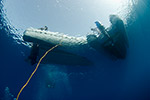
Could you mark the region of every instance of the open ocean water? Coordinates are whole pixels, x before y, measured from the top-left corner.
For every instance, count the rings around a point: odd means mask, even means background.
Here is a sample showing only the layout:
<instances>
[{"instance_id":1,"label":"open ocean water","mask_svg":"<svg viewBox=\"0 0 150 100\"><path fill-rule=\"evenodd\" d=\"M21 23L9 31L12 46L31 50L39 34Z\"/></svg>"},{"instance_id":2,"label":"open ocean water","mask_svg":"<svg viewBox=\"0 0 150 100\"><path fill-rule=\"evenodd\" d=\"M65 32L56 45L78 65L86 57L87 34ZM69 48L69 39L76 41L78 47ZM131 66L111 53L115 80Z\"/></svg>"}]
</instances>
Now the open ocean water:
<instances>
[{"instance_id":1,"label":"open ocean water","mask_svg":"<svg viewBox=\"0 0 150 100\"><path fill-rule=\"evenodd\" d=\"M150 100L150 0L129 0L128 5L130 9L126 14L121 14L126 23L126 29L128 34L129 42L129 48L127 53L127 57L123 60L113 60L108 57L97 57L100 59L94 59L95 66L88 67L84 66L71 66L48 64L47 65L41 64L38 70L33 77L27 86L23 91L20 96L19 100ZM18 93L21 88L25 83L34 69L36 65L32 66L25 61L30 52L30 49L24 41L23 43L22 37L23 31L31 25L34 27L39 27L44 24L40 22L41 19L38 18L40 25L35 25L38 23L36 18L36 22L31 22L26 20L29 15L27 14L20 19L8 19L12 17L7 17L7 7L5 7L6 1L9 3L9 0L0 0L0 100L15 100ZM65 23L66 20L64 20L65 26L60 22L60 26L58 22L54 19L57 24L52 25L50 30L55 31L60 31L62 27L68 27L69 21ZM16 25L11 24L11 21L15 21L17 20L21 20L16 23L20 22L23 28L18 28L20 24ZM24 7L23 3L25 4L28 1L24 1L20 5L19 1L15 0L16 4L20 7ZM13 0L11 2L9 5L9 9L12 7L14 10ZM57 14L53 17L59 18L59 21L66 16L58 17ZM63 0L56 0L59 7L63 5L59 3ZM60 14L65 14L67 13L60 10ZM106 8L101 7L105 13ZM22 11L20 15L28 12ZM56 26L60 27L53 30L53 27L57 27ZM72 27L77 30L80 27L76 27ZM83 31L80 28L77 32ZM26 8L28 10L33 10L36 8L30 9ZM87 16L90 21L91 16ZM77 21L78 24L85 25ZM102 14L98 14L100 18ZM36 4L38 2L41 0L37 0ZM47 15L41 14L45 17ZM71 5L70 8L75 6ZM72 13L73 11L67 10ZM80 10L84 10L84 6L83 8ZM93 8L97 10L97 7ZM52 14L56 14L53 11ZM91 29L88 26L87 29ZM90 57L93 54L89 54ZM93 12L93 14L98 12ZM54 21L49 21L52 23ZM68 30L68 32L73 30ZM85 6L87 5L85 2ZM34 14L38 14L33 12ZM21 19L25 19L24 21ZM22 22L26 22L25 24ZM28 5L31 6L31 4Z\"/></svg>"}]
</instances>

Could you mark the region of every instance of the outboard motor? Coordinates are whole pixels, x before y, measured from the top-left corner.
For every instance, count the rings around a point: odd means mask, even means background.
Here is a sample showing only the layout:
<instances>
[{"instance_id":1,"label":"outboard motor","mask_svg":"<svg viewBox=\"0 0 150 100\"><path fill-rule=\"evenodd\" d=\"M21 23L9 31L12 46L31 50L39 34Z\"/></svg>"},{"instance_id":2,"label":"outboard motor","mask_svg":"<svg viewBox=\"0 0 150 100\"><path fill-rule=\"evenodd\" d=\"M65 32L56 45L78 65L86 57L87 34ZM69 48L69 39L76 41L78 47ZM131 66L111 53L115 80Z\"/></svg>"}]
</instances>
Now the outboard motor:
<instances>
[{"instance_id":1,"label":"outboard motor","mask_svg":"<svg viewBox=\"0 0 150 100\"><path fill-rule=\"evenodd\" d=\"M117 16L115 15L110 15L110 21L112 25L109 28L105 29L105 28L100 22L96 21L95 23L97 27L95 28L90 29L95 33L97 34L92 34L87 36L87 40L90 46L100 52L102 48L111 54L118 58L124 59L126 57L126 53L128 46L129 48L128 40L126 32L123 21Z\"/></svg>"}]
</instances>

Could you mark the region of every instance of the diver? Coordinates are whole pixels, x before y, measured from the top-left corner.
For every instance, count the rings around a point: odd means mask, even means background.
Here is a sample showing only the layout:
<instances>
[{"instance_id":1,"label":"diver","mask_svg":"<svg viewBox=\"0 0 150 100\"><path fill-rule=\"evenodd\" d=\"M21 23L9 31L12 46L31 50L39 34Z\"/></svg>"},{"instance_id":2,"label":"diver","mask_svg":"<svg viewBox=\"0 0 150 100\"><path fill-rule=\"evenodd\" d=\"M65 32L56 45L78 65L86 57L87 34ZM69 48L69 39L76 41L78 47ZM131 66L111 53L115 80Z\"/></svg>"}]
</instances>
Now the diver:
<instances>
[{"instance_id":1,"label":"diver","mask_svg":"<svg viewBox=\"0 0 150 100\"><path fill-rule=\"evenodd\" d=\"M45 26L42 28L38 28L39 30L43 30L47 31L49 29L47 28L49 27Z\"/></svg>"},{"instance_id":2,"label":"diver","mask_svg":"<svg viewBox=\"0 0 150 100\"><path fill-rule=\"evenodd\" d=\"M27 59L28 63L29 61L31 65L33 65L37 62L37 58L39 53L39 44L32 43L34 44L32 45L30 54Z\"/></svg>"}]
</instances>

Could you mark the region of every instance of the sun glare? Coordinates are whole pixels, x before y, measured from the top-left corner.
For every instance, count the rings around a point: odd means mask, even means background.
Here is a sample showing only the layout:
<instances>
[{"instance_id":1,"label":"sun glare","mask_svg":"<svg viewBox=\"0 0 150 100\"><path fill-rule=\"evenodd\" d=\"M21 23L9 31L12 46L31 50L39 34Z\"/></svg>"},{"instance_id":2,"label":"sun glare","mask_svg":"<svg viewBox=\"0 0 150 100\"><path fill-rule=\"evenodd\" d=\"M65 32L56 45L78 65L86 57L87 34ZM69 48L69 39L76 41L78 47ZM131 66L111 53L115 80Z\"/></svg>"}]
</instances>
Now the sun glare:
<instances>
[{"instance_id":1,"label":"sun glare","mask_svg":"<svg viewBox=\"0 0 150 100\"><path fill-rule=\"evenodd\" d=\"M116 5L121 3L121 0L110 0L110 2L115 3L113 4L117 4Z\"/></svg>"},{"instance_id":2,"label":"sun glare","mask_svg":"<svg viewBox=\"0 0 150 100\"><path fill-rule=\"evenodd\" d=\"M121 6L126 3L128 0L96 0L94 1L98 4L103 4L103 6L104 6L108 9L112 9L110 10L121 8L119 7L123 7Z\"/></svg>"},{"instance_id":3,"label":"sun glare","mask_svg":"<svg viewBox=\"0 0 150 100\"><path fill-rule=\"evenodd\" d=\"M105 0L105 2L109 4L111 6L118 7L122 4L124 4L122 3L128 0Z\"/></svg>"}]
</instances>

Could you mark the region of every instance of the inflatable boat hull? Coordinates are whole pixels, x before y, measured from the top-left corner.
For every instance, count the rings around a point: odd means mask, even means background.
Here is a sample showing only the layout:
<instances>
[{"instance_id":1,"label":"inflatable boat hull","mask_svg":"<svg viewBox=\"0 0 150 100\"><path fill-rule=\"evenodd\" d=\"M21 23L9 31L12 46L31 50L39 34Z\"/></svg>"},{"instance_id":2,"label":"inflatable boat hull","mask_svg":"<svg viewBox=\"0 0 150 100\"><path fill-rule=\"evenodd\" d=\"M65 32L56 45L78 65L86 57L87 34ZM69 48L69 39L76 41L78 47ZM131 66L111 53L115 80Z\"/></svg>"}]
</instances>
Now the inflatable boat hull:
<instances>
[{"instance_id":1,"label":"inflatable boat hull","mask_svg":"<svg viewBox=\"0 0 150 100\"><path fill-rule=\"evenodd\" d=\"M24 33L23 39L28 42L33 42L31 43L39 44L39 58L49 49L54 46L58 44L60 44L62 45L53 50L45 57L42 63L52 63L56 64L73 65L81 65L85 66L90 65L93 63L85 57L84 56L86 52L89 47L89 46L85 37L73 37L62 34L57 32L53 32L47 31L31 28L28 28Z\"/></svg>"}]
</instances>

